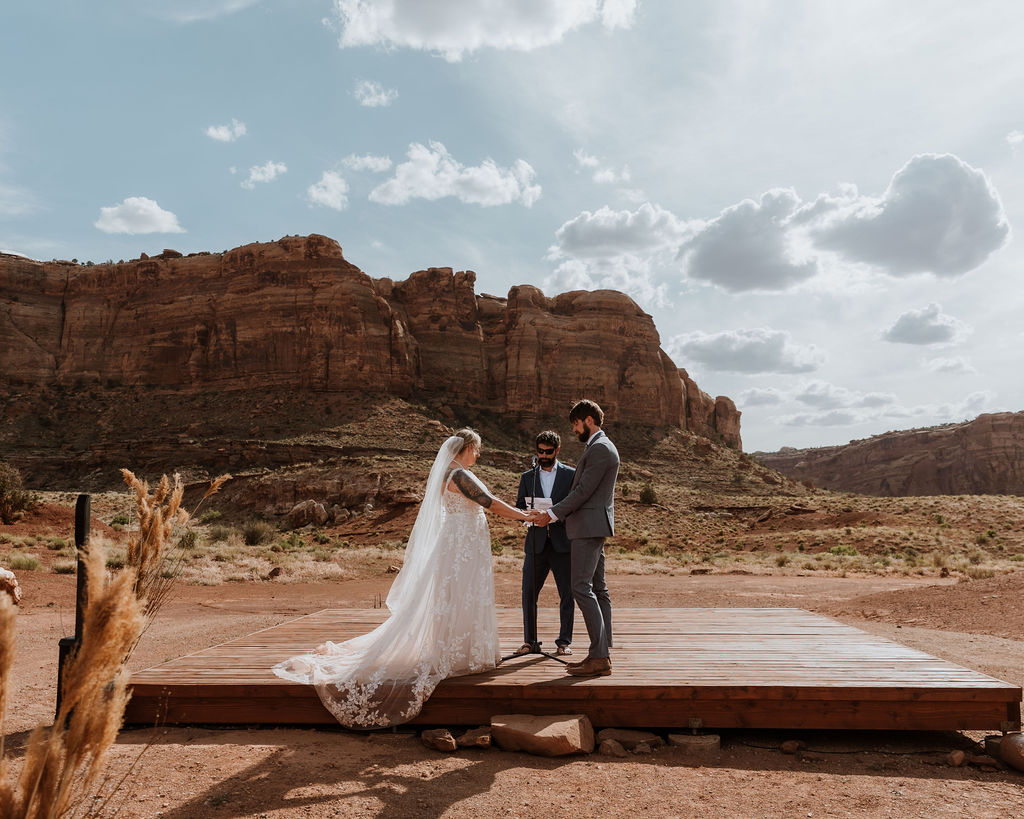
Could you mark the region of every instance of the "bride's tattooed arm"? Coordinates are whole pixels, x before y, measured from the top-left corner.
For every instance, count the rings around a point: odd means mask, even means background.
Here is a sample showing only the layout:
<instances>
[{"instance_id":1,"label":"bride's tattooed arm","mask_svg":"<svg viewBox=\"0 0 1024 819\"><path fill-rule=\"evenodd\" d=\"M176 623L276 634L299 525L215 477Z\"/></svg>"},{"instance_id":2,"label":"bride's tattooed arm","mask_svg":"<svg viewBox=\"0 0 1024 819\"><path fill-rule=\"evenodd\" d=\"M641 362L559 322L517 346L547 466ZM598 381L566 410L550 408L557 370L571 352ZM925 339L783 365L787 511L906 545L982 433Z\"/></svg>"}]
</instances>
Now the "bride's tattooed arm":
<instances>
[{"instance_id":1,"label":"bride's tattooed arm","mask_svg":"<svg viewBox=\"0 0 1024 819\"><path fill-rule=\"evenodd\" d=\"M472 473L464 469L456 469L452 476L452 481L465 497L485 508L490 508L493 499L489 492L482 482Z\"/></svg>"}]
</instances>

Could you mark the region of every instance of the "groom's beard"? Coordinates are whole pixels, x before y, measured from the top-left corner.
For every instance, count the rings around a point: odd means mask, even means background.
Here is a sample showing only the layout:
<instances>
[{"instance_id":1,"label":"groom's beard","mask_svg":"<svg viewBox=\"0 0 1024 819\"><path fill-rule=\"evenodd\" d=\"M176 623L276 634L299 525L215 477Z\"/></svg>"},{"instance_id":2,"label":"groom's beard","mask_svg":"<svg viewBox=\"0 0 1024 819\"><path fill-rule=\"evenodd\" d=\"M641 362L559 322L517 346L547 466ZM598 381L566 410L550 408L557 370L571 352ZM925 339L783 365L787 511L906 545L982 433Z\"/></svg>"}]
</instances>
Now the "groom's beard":
<instances>
[{"instance_id":1,"label":"groom's beard","mask_svg":"<svg viewBox=\"0 0 1024 819\"><path fill-rule=\"evenodd\" d=\"M583 443L586 443L589 439L592 433L584 426L584 431L578 434L578 440Z\"/></svg>"}]
</instances>

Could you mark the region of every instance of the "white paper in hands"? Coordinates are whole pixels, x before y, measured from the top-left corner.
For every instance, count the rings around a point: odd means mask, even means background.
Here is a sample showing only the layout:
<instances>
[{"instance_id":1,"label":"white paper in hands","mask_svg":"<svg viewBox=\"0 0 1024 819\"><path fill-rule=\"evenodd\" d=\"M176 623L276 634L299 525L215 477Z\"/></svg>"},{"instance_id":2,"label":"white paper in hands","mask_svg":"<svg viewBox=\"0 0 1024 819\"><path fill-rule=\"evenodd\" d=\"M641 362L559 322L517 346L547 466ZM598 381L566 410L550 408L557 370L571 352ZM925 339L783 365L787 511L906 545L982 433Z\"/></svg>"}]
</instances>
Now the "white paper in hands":
<instances>
[{"instance_id":1,"label":"white paper in hands","mask_svg":"<svg viewBox=\"0 0 1024 819\"><path fill-rule=\"evenodd\" d=\"M526 497L525 502L527 510L546 511L550 509L553 505L552 499L541 497ZM534 524L524 521L524 525L529 526L533 526Z\"/></svg>"}]
</instances>

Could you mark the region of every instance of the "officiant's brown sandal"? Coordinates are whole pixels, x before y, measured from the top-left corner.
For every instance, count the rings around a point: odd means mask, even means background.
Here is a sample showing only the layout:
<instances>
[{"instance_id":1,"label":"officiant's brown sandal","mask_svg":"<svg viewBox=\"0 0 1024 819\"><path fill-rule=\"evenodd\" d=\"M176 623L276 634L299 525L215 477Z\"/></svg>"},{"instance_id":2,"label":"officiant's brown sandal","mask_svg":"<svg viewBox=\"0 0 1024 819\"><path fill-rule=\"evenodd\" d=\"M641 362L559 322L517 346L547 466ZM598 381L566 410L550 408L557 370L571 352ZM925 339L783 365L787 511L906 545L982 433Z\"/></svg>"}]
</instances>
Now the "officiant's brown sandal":
<instances>
[{"instance_id":1,"label":"officiant's brown sandal","mask_svg":"<svg viewBox=\"0 0 1024 819\"><path fill-rule=\"evenodd\" d=\"M533 649L530 643L523 643L519 648L514 651L514 656L522 656L531 653Z\"/></svg>"}]
</instances>

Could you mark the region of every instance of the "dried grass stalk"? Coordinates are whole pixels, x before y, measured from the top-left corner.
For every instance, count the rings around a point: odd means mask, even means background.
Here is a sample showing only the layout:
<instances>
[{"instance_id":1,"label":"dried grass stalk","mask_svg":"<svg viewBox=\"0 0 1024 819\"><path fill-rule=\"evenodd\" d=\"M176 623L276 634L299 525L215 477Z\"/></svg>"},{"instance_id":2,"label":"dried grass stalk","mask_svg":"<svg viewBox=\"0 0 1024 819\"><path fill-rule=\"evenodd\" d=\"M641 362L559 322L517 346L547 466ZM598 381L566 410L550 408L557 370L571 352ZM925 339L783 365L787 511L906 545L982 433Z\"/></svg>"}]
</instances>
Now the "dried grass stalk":
<instances>
[{"instance_id":1,"label":"dried grass stalk","mask_svg":"<svg viewBox=\"0 0 1024 819\"><path fill-rule=\"evenodd\" d=\"M143 627L143 614L134 593L135 572L129 568L107 583L103 548L84 548L82 554L87 569L88 595L83 615L82 642L64 666L62 703L53 725L36 729L31 735L21 773L15 784L11 782L5 758L0 761L0 816L16 819L38 819L65 815L82 795L91 791L101 772L107 750L116 738L128 699L126 660ZM0 613L0 631L8 631L7 618Z\"/></svg>"},{"instance_id":2,"label":"dried grass stalk","mask_svg":"<svg viewBox=\"0 0 1024 819\"><path fill-rule=\"evenodd\" d=\"M184 526L192 516L180 507L185 487L180 476L176 472L171 480L164 474L154 492L150 494L148 483L141 480L128 469L121 469L126 484L134 491L140 530L130 538L125 563L137 572L134 593L142 604L145 617L149 621L166 600L174 581L180 574L183 565L181 553L172 554L169 546L175 526ZM232 476L225 473L212 481L196 508L217 491Z\"/></svg>"}]
</instances>

